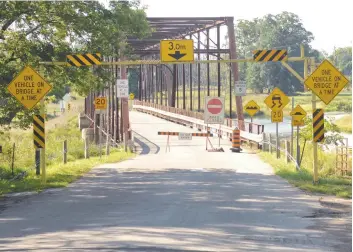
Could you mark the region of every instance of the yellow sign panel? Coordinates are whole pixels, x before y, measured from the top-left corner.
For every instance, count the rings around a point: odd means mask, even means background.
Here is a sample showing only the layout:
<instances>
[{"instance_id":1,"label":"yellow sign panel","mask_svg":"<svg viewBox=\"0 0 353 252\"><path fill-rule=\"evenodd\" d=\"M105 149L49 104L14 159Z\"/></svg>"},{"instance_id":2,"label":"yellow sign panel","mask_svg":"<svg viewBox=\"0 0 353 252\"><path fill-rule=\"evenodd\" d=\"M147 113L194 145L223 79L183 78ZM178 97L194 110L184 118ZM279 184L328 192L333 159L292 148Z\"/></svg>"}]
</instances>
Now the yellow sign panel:
<instances>
[{"instance_id":1,"label":"yellow sign panel","mask_svg":"<svg viewBox=\"0 0 353 252\"><path fill-rule=\"evenodd\" d=\"M132 100L133 100L135 96L134 97L134 93L130 93L129 97L131 101Z\"/></svg>"},{"instance_id":2,"label":"yellow sign panel","mask_svg":"<svg viewBox=\"0 0 353 252\"><path fill-rule=\"evenodd\" d=\"M105 97L96 97L95 100L94 104L95 106L95 110L106 110L107 108L107 98Z\"/></svg>"},{"instance_id":3,"label":"yellow sign panel","mask_svg":"<svg viewBox=\"0 0 353 252\"><path fill-rule=\"evenodd\" d=\"M163 62L173 62L177 61L184 62L189 62L194 61L194 44L193 40L161 40L160 43L160 60Z\"/></svg>"},{"instance_id":4,"label":"yellow sign panel","mask_svg":"<svg viewBox=\"0 0 353 252\"><path fill-rule=\"evenodd\" d=\"M67 55L67 66L75 66L79 67L82 66L101 65L101 62L102 58L100 53L92 53L94 54L86 53L88 54L69 55Z\"/></svg>"},{"instance_id":5,"label":"yellow sign panel","mask_svg":"<svg viewBox=\"0 0 353 252\"><path fill-rule=\"evenodd\" d=\"M253 57L254 61L259 62L278 61L285 61L288 59L288 55L287 50L278 50L272 49L274 50L254 50L253 53Z\"/></svg>"},{"instance_id":6,"label":"yellow sign panel","mask_svg":"<svg viewBox=\"0 0 353 252\"><path fill-rule=\"evenodd\" d=\"M290 114L294 120L300 121L304 118L305 118L307 114L305 110L299 105L297 105L290 113Z\"/></svg>"},{"instance_id":7,"label":"yellow sign panel","mask_svg":"<svg viewBox=\"0 0 353 252\"><path fill-rule=\"evenodd\" d=\"M278 87L274 88L270 95L266 97L266 98L264 101L267 106L273 111L280 111L289 103L289 99Z\"/></svg>"},{"instance_id":8,"label":"yellow sign panel","mask_svg":"<svg viewBox=\"0 0 353 252\"><path fill-rule=\"evenodd\" d=\"M295 119L292 117L292 125L295 126L304 126L304 120L303 119L299 120Z\"/></svg>"},{"instance_id":9,"label":"yellow sign panel","mask_svg":"<svg viewBox=\"0 0 353 252\"><path fill-rule=\"evenodd\" d=\"M34 70L30 66L26 66L10 83L7 88L10 93L21 103L28 109L33 108L53 87L48 83Z\"/></svg>"},{"instance_id":10,"label":"yellow sign panel","mask_svg":"<svg viewBox=\"0 0 353 252\"><path fill-rule=\"evenodd\" d=\"M253 100L249 101L244 107L244 109L252 118L260 109L260 108L257 103Z\"/></svg>"},{"instance_id":11,"label":"yellow sign panel","mask_svg":"<svg viewBox=\"0 0 353 252\"><path fill-rule=\"evenodd\" d=\"M335 97L347 84L349 82L345 76L331 64L328 60L324 60L312 74L304 81L305 85L309 88L327 105L332 101Z\"/></svg>"},{"instance_id":12,"label":"yellow sign panel","mask_svg":"<svg viewBox=\"0 0 353 252\"><path fill-rule=\"evenodd\" d=\"M271 114L271 120L273 123L276 122L283 122L283 111L272 111Z\"/></svg>"}]
</instances>

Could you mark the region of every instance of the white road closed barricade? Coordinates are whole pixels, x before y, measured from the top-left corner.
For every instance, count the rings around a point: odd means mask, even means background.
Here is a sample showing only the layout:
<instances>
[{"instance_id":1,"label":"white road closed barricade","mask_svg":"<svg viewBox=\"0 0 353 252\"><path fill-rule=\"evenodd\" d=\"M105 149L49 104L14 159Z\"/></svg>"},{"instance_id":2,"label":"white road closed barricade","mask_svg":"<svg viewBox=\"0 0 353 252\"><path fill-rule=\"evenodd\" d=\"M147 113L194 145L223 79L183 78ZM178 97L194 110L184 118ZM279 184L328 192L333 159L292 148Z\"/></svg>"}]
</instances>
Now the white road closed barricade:
<instances>
[{"instance_id":1,"label":"white road closed barricade","mask_svg":"<svg viewBox=\"0 0 353 252\"><path fill-rule=\"evenodd\" d=\"M179 140L192 140L192 133L185 133L179 132L178 137Z\"/></svg>"},{"instance_id":2,"label":"white road closed barricade","mask_svg":"<svg viewBox=\"0 0 353 252\"><path fill-rule=\"evenodd\" d=\"M209 96L205 98L204 121L204 124L223 124L224 122L224 115L225 101L224 97L209 97Z\"/></svg>"}]
</instances>

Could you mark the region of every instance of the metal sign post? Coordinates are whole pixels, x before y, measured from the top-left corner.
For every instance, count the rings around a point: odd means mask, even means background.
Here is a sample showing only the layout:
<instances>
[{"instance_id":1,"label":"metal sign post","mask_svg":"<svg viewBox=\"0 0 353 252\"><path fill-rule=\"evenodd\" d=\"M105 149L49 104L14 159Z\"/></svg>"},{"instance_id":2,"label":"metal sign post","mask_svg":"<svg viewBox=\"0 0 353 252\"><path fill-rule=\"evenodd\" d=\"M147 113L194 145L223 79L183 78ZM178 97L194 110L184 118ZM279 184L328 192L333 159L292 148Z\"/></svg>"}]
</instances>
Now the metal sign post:
<instances>
[{"instance_id":1,"label":"metal sign post","mask_svg":"<svg viewBox=\"0 0 353 252\"><path fill-rule=\"evenodd\" d=\"M276 122L276 156L278 160L280 157L279 141L279 135L278 126L278 122Z\"/></svg>"},{"instance_id":2,"label":"metal sign post","mask_svg":"<svg viewBox=\"0 0 353 252\"><path fill-rule=\"evenodd\" d=\"M42 183L45 184L46 184L46 166L45 151L45 147L44 147L40 149L40 159L42 174ZM45 116L45 104L44 99L41 99L40 104L41 106L40 110L40 114ZM45 121L45 118L44 119ZM45 136L44 137L45 139Z\"/></svg>"},{"instance_id":3,"label":"metal sign post","mask_svg":"<svg viewBox=\"0 0 353 252\"><path fill-rule=\"evenodd\" d=\"M297 141L296 149L297 147L296 152L296 161L299 167L300 161L300 152L299 137L299 124L297 127L297 138L296 141L297 139L296 143Z\"/></svg>"},{"instance_id":4,"label":"metal sign post","mask_svg":"<svg viewBox=\"0 0 353 252\"><path fill-rule=\"evenodd\" d=\"M294 128L292 123L291 125L291 140L290 151L290 155L294 156L293 155L293 146L294 138L293 133L294 135ZM292 98L292 111L294 108L294 95Z\"/></svg>"},{"instance_id":5,"label":"metal sign post","mask_svg":"<svg viewBox=\"0 0 353 252\"><path fill-rule=\"evenodd\" d=\"M206 136L206 151L208 148L208 136ZM208 123L206 126L206 132L209 133L208 130Z\"/></svg>"},{"instance_id":6,"label":"metal sign post","mask_svg":"<svg viewBox=\"0 0 353 252\"><path fill-rule=\"evenodd\" d=\"M220 137L221 127L221 123L219 126L218 139L218 141L219 139L218 144L220 148L220 143L221 135Z\"/></svg>"},{"instance_id":7,"label":"metal sign post","mask_svg":"<svg viewBox=\"0 0 353 252\"><path fill-rule=\"evenodd\" d=\"M300 161L300 154L299 135L299 127L304 125L304 120L303 120L306 116L307 114L305 110L299 105L298 105L294 108L292 108L292 110L290 113L291 117L292 115L292 120L291 127L297 126L297 142L296 155L297 165L298 163L297 169L298 169Z\"/></svg>"}]
</instances>

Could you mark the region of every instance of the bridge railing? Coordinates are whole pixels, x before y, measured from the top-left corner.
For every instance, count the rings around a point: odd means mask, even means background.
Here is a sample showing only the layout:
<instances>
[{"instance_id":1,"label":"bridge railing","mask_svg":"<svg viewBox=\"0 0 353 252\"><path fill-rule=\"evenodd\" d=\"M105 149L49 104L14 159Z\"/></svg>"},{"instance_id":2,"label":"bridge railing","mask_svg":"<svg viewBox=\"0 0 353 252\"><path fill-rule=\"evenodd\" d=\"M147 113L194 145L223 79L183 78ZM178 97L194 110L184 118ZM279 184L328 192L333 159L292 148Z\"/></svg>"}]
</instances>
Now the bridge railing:
<instances>
[{"instance_id":1,"label":"bridge railing","mask_svg":"<svg viewBox=\"0 0 353 252\"><path fill-rule=\"evenodd\" d=\"M204 114L200 112L187 110L179 108L171 107L159 104L152 103L143 101L134 100L134 104L137 105L143 106L150 107L168 112L177 114L194 118L201 120L205 119L204 118ZM229 118L225 118L223 125L233 128L237 127L240 128L238 125L243 124L245 128L244 131L254 134L258 134L259 135L263 133L264 131L264 125L253 123L246 121L236 119L236 120Z\"/></svg>"},{"instance_id":2,"label":"bridge railing","mask_svg":"<svg viewBox=\"0 0 353 252\"><path fill-rule=\"evenodd\" d=\"M232 134L234 128L226 125L206 124L204 123L203 114L198 112L188 111L183 111L182 109L174 108L162 105L138 101L134 101L134 109L146 113L180 124L194 128L194 127L201 131L202 130L209 132L215 132L215 134L227 139L232 140ZM247 132L241 130L241 137L242 141L257 143L259 147L263 137L263 134L256 134Z\"/></svg>"}]
</instances>

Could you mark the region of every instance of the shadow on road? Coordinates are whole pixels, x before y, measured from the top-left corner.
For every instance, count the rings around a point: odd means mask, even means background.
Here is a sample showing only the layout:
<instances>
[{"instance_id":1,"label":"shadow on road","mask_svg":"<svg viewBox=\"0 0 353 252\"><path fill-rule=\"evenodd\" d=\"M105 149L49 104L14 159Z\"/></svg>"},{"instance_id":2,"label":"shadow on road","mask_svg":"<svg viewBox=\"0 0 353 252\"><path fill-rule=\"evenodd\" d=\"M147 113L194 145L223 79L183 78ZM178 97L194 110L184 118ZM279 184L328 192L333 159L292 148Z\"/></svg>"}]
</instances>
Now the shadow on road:
<instances>
[{"instance_id":1,"label":"shadow on road","mask_svg":"<svg viewBox=\"0 0 353 252\"><path fill-rule=\"evenodd\" d=\"M142 149L140 153L139 151L139 155L153 154L157 154L160 150L160 147L146 138L136 132L134 132L134 140L140 147Z\"/></svg>"},{"instance_id":2,"label":"shadow on road","mask_svg":"<svg viewBox=\"0 0 353 252\"><path fill-rule=\"evenodd\" d=\"M60 191L43 193L13 205L0 214L0 251L16 251L16 246L23 248L40 248L50 250L55 249L60 250L78 248L83 250L108 249L123 251L189 252L204 251L327 251L334 248L338 251L350 251L351 245L351 225L344 226L341 222L331 222L328 230L324 230L326 221L324 217L316 218L306 218L317 210L317 201L304 195L274 175L246 174L224 169L211 170L203 169L188 170L172 169L156 172L128 172L121 172L113 168L101 168L93 171L76 183Z\"/></svg>"}]
</instances>

